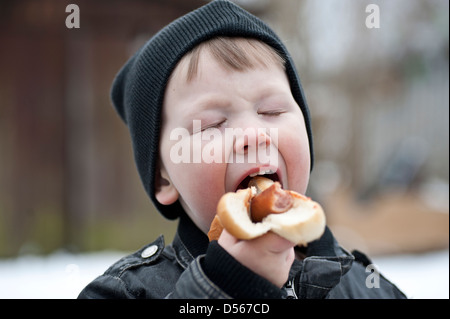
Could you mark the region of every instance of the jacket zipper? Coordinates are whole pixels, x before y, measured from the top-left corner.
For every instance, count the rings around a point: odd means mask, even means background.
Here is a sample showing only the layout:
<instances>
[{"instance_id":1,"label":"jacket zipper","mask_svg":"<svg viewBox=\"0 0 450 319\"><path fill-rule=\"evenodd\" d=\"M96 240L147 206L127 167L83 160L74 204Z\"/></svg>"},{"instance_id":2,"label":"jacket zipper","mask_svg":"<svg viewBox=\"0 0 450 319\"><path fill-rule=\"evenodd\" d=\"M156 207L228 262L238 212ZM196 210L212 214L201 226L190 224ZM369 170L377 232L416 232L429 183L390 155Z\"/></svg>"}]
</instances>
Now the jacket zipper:
<instances>
[{"instance_id":1,"label":"jacket zipper","mask_svg":"<svg viewBox=\"0 0 450 319\"><path fill-rule=\"evenodd\" d=\"M294 279L288 281L285 287L287 294L286 300L287 299L298 299L298 298L295 292L294 283Z\"/></svg>"}]
</instances>

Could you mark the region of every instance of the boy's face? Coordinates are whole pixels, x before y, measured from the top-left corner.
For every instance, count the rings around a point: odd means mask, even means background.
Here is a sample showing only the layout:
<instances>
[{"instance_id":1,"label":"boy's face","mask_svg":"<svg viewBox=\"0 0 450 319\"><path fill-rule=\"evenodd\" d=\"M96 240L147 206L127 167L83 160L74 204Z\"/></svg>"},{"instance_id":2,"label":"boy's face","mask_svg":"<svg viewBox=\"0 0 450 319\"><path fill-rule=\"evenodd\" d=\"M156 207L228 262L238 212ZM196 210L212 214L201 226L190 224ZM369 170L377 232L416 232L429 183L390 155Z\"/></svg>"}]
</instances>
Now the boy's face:
<instances>
[{"instance_id":1,"label":"boy's face","mask_svg":"<svg viewBox=\"0 0 450 319\"><path fill-rule=\"evenodd\" d=\"M267 172L271 178L279 180L284 188L304 193L308 184L310 168L310 158L308 138L302 113L298 105L293 98L285 71L280 66L273 64L266 67L262 66L244 71L233 71L225 69L206 51L200 55L197 75L189 81L186 80L187 64L184 60L175 69L167 86L163 108L160 144L161 168L161 178L157 180L157 188L156 197L159 202L166 205L174 203L178 199L189 216L202 231L207 233L216 211L216 205L223 194L244 186L250 174Z\"/></svg>"}]
</instances>

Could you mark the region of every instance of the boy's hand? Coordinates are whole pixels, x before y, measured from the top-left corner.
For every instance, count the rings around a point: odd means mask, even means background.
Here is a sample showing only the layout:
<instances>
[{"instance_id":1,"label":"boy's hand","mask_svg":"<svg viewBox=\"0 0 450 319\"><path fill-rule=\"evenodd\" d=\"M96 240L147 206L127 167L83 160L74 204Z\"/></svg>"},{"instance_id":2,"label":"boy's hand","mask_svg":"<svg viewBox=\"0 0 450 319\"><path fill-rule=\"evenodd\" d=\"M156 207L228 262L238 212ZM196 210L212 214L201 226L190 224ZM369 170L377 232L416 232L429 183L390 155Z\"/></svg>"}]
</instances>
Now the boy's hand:
<instances>
[{"instance_id":1,"label":"boy's hand","mask_svg":"<svg viewBox=\"0 0 450 319\"><path fill-rule=\"evenodd\" d=\"M218 241L218 242L226 251L242 264L257 274L265 278L280 288L285 284L288 279L289 272L295 257L294 248L295 244L271 232L257 238L250 240L238 240L224 229Z\"/></svg>"}]
</instances>

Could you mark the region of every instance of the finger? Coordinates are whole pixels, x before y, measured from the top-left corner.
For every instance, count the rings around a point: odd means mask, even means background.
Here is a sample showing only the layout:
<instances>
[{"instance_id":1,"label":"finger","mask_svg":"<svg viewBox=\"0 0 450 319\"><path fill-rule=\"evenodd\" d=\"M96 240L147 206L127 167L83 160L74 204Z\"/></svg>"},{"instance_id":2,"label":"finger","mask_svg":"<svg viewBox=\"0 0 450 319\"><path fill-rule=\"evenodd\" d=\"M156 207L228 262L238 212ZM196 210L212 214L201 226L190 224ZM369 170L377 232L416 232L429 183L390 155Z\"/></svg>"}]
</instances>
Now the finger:
<instances>
[{"instance_id":1,"label":"finger","mask_svg":"<svg viewBox=\"0 0 450 319\"><path fill-rule=\"evenodd\" d=\"M262 242L263 240L267 250L273 253L281 253L286 251L294 247L296 245L295 244L284 238L272 232L269 232L259 238Z\"/></svg>"},{"instance_id":2,"label":"finger","mask_svg":"<svg viewBox=\"0 0 450 319\"><path fill-rule=\"evenodd\" d=\"M218 240L218 242L221 246L226 247L236 244L239 240L233 236L225 229L224 229L221 234Z\"/></svg>"}]
</instances>

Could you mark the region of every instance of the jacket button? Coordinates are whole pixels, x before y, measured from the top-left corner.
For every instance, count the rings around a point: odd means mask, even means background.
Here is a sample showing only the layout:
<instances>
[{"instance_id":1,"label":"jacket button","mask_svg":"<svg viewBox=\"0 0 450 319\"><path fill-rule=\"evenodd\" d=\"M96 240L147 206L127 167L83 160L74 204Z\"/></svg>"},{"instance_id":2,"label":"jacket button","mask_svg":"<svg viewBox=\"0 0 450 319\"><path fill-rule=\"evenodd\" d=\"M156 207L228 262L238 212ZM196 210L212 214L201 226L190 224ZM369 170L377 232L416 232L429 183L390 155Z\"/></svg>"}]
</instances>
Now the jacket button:
<instances>
[{"instance_id":1,"label":"jacket button","mask_svg":"<svg viewBox=\"0 0 450 319\"><path fill-rule=\"evenodd\" d=\"M158 246L156 245L152 245L146 248L142 251L141 256L143 258L148 258L154 255L157 251L158 250Z\"/></svg>"}]
</instances>

